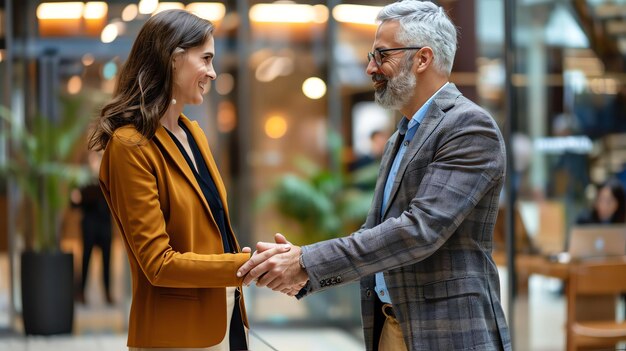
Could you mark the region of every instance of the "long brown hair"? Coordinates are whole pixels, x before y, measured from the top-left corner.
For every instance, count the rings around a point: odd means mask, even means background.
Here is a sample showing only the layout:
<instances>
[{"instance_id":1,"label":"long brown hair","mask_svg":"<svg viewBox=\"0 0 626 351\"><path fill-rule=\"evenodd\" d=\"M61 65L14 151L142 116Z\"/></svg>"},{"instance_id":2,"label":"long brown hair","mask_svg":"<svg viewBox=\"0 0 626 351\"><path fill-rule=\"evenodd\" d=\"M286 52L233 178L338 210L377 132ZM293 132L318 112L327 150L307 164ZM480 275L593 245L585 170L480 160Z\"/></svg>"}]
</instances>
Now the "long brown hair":
<instances>
[{"instance_id":1,"label":"long brown hair","mask_svg":"<svg viewBox=\"0 0 626 351\"><path fill-rule=\"evenodd\" d=\"M610 219L610 223L626 223L626 192L623 185L619 179L613 177L608 180L604 183L598 187L598 194L603 188L608 188L611 192L612 197L617 201L618 206L616 210L613 214ZM602 222L595 204L592 211L592 220L596 223Z\"/></svg>"},{"instance_id":2,"label":"long brown hair","mask_svg":"<svg viewBox=\"0 0 626 351\"><path fill-rule=\"evenodd\" d=\"M174 56L188 49L202 45L213 33L214 27L212 23L184 10L168 10L159 13L148 19L139 32L126 62L120 72L112 101L105 105L95 123L94 129L89 138L88 148L98 150L104 149L116 129L122 126L131 124L147 139L151 139L159 126L160 119L168 108L172 98L172 64Z\"/></svg>"}]
</instances>

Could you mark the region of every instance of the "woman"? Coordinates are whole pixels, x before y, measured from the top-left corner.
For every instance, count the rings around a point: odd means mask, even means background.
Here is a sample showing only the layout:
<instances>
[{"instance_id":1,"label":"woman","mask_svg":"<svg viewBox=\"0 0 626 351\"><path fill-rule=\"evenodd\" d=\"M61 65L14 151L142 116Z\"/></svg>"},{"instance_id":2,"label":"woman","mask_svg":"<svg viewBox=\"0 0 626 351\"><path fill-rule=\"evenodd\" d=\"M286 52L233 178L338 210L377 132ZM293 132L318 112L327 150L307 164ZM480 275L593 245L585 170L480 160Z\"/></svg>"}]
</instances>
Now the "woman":
<instances>
[{"instance_id":1,"label":"woman","mask_svg":"<svg viewBox=\"0 0 626 351\"><path fill-rule=\"evenodd\" d=\"M589 213L585 213L577 219L577 224L617 224L626 222L626 199L624 187L619 180L615 178L612 178L600 186L592 209Z\"/></svg>"},{"instance_id":2,"label":"woman","mask_svg":"<svg viewBox=\"0 0 626 351\"><path fill-rule=\"evenodd\" d=\"M93 175L93 182L72 191L71 196L71 201L72 207L79 208L82 214L81 223L81 229L83 241L82 270L82 277L78 293L77 300L81 303L86 304L85 291L89 270L90 259L93 247L97 246L101 249L102 263L102 275L104 286L106 303L110 305L114 303L111 295L110 278L110 263L111 241L112 237L111 228L111 215L107 204L99 185L96 181L100 167L100 164L102 156L100 152L89 152L87 159L90 171Z\"/></svg>"},{"instance_id":3,"label":"woman","mask_svg":"<svg viewBox=\"0 0 626 351\"><path fill-rule=\"evenodd\" d=\"M212 63L214 53L213 24L183 10L169 10L155 15L144 24L121 71L113 100L103 108L95 130L90 139L89 148L105 149L100 172L100 185L123 236L131 267L133 294L130 314L128 344L131 350L158 349L247 350L244 326L247 322L243 301L240 297L241 279L236 278L236 271L250 256L250 248L240 250L230 224L225 190L205 136L197 123L182 115L184 104L200 104L211 80L217 78Z\"/></svg>"},{"instance_id":4,"label":"woman","mask_svg":"<svg viewBox=\"0 0 626 351\"><path fill-rule=\"evenodd\" d=\"M599 187L593 207L590 212L584 213L577 219L576 224L582 225L589 224L600 224L617 225L626 223L626 192L621 182L616 178L611 178ZM597 307L601 305L610 307L614 305L614 299L607 298L604 302L600 300L593 302ZM622 300L626 302L626 295L622 295Z\"/></svg>"}]
</instances>

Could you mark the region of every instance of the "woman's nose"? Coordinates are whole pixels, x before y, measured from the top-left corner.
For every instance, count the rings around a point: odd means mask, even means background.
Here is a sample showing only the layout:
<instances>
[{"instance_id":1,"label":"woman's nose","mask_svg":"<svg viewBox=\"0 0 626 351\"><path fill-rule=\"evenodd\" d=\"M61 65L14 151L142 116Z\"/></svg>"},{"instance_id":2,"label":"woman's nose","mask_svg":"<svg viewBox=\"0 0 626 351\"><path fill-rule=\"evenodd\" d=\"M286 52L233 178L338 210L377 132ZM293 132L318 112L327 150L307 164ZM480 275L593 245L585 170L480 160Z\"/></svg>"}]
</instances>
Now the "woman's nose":
<instances>
[{"instance_id":1,"label":"woman's nose","mask_svg":"<svg viewBox=\"0 0 626 351\"><path fill-rule=\"evenodd\" d=\"M207 67L207 71L206 74L211 80L215 80L217 76L217 75L212 64L211 64Z\"/></svg>"}]
</instances>

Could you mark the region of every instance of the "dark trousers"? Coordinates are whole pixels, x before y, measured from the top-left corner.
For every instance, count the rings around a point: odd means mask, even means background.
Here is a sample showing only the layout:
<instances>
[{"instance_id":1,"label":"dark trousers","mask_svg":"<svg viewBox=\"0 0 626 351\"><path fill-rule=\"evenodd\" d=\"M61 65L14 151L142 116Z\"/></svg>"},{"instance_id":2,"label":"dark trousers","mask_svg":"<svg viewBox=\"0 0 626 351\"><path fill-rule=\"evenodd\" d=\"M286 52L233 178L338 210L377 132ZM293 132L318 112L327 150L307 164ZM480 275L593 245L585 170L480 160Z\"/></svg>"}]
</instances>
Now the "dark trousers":
<instances>
[{"instance_id":1,"label":"dark trousers","mask_svg":"<svg viewBox=\"0 0 626 351\"><path fill-rule=\"evenodd\" d=\"M102 254L103 278L105 290L108 298L110 291L110 267L111 237L111 226L110 222L94 220L87 217L85 217L81 223L83 238L83 251L82 270L81 291L84 293L88 274L90 258L93 247L96 246L100 247Z\"/></svg>"}]
</instances>

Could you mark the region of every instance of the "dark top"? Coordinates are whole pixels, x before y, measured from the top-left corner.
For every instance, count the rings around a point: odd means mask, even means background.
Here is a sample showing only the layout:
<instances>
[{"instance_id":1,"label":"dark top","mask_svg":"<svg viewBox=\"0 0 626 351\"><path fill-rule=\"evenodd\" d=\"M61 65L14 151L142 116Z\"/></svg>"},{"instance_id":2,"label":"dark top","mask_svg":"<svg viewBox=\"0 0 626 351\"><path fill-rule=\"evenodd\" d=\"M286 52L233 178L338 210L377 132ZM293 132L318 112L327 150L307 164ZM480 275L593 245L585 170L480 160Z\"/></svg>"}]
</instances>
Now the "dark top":
<instances>
[{"instance_id":1,"label":"dark top","mask_svg":"<svg viewBox=\"0 0 626 351\"><path fill-rule=\"evenodd\" d=\"M582 213L578 216L576 220L576 224L580 225L595 224L604 224L608 225L615 224L619 224L621 221L615 220L615 214L608 220L603 221L599 219L597 214L593 210L589 210Z\"/></svg>"},{"instance_id":2,"label":"dark top","mask_svg":"<svg viewBox=\"0 0 626 351\"><path fill-rule=\"evenodd\" d=\"M97 184L90 184L80 188L81 199L78 203L72 202L71 204L73 208L80 208L83 215L83 221L87 221L96 222L100 224L110 225L111 220L109 208L105 198L99 185Z\"/></svg>"},{"instance_id":3,"label":"dark top","mask_svg":"<svg viewBox=\"0 0 626 351\"><path fill-rule=\"evenodd\" d=\"M216 186L212 178L207 165L193 136L184 124L179 120L178 124L185 132L191 149L199 171L197 171L191 159L178 139L166 128L171 138L176 144L186 160L194 175L199 185L208 204L219 229L224 248L224 253L234 253L233 248L236 247L231 241L231 236L227 229L225 211Z\"/></svg>"}]
</instances>

